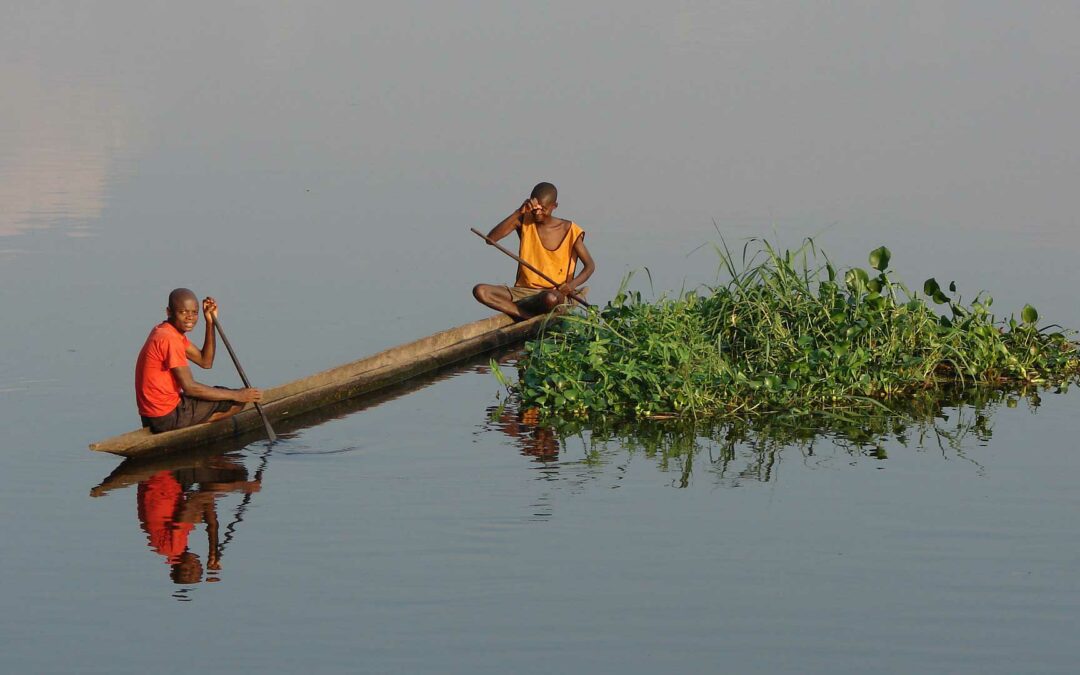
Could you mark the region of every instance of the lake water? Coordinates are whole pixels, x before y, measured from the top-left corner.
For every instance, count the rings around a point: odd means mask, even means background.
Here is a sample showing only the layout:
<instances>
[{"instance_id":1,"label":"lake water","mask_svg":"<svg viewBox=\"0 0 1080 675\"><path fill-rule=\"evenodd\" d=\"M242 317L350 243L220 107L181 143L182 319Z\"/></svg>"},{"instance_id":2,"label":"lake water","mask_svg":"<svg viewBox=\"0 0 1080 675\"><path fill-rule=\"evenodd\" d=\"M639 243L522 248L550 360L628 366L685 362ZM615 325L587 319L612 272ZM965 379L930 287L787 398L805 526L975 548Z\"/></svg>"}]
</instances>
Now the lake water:
<instances>
[{"instance_id":1,"label":"lake water","mask_svg":"<svg viewBox=\"0 0 1080 675\"><path fill-rule=\"evenodd\" d=\"M873 452L828 434L806 445L747 438L728 448L703 430L692 456L650 448L646 435L598 442L587 431L564 438L530 426L502 402L486 358L307 419L269 452L255 437L132 472L86 445L138 425L131 389L133 359L175 285L214 295L246 369L256 384L278 384L487 314L468 294L474 282L509 280L514 266L467 232L499 222L540 179L560 186L560 214L581 223L598 266L591 298L609 299L627 272L647 266L657 293L713 280L717 261L704 244L763 236L787 246L813 235L839 266L865 265L867 251L885 243L903 280L956 280L966 298L986 288L1003 314L1034 303L1046 321L1080 328L1075 185L1080 184L1080 6L1073 3L712 3L671 3L14 3L0 12L0 310L1 527L0 666L6 672L256 671L261 672L1074 672L1080 599L1075 392L989 405L976 429L973 409L948 407L925 433L884 437ZM190 525L150 542L156 495L180 493ZM203 382L237 384L224 352ZM165 564L187 546L184 570ZM221 560L210 565L215 533Z\"/></svg>"}]
</instances>

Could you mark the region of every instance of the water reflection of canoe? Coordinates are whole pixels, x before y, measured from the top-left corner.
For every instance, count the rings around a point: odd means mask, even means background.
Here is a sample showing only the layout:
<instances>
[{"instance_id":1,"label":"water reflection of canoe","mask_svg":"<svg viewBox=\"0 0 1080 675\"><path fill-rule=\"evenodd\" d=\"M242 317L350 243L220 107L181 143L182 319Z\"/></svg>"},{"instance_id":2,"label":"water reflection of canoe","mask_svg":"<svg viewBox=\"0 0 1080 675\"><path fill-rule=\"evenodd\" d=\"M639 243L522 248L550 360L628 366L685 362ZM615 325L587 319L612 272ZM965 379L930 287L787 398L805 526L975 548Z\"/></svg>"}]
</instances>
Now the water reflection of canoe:
<instances>
[{"instance_id":1,"label":"water reflection of canoe","mask_svg":"<svg viewBox=\"0 0 1080 675\"><path fill-rule=\"evenodd\" d=\"M282 420L330 404L366 394L467 358L528 339L539 332L548 319L545 315L517 323L502 314L450 329L302 379L264 390L263 409L271 420ZM146 429L133 431L90 445L91 450L129 457L144 457L192 447L261 428L262 423L254 407L249 407L233 417L160 434L153 434Z\"/></svg>"},{"instance_id":2,"label":"water reflection of canoe","mask_svg":"<svg viewBox=\"0 0 1080 675\"><path fill-rule=\"evenodd\" d=\"M112 491L127 488L138 484L163 471L189 471L214 470L224 465L238 467L239 457L238 453L224 454L215 448L203 446L188 450L158 455L148 456L123 462L118 466L99 484L90 490L90 497L101 497Z\"/></svg>"}]
</instances>

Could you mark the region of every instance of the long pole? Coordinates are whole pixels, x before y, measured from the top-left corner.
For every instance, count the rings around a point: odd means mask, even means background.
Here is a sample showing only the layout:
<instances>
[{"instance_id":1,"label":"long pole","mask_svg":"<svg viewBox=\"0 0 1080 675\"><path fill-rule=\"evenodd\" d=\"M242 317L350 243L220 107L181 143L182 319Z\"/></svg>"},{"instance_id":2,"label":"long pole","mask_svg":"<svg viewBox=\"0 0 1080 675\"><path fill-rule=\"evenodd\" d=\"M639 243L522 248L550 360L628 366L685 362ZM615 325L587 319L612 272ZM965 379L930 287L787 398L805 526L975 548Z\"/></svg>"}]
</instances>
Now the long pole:
<instances>
[{"instance_id":1,"label":"long pole","mask_svg":"<svg viewBox=\"0 0 1080 675\"><path fill-rule=\"evenodd\" d=\"M213 323L232 360L245 387L251 388L251 385L216 315L215 314ZM264 411L259 403L255 401L254 405L261 417L270 442L275 442L277 438Z\"/></svg>"},{"instance_id":2,"label":"long pole","mask_svg":"<svg viewBox=\"0 0 1080 675\"><path fill-rule=\"evenodd\" d=\"M496 242L481 232L474 228L470 228L471 231L499 250L539 276L549 283L557 290L560 284L529 263ZM568 296L585 307L591 307L592 305L579 295L572 292Z\"/></svg>"}]
</instances>

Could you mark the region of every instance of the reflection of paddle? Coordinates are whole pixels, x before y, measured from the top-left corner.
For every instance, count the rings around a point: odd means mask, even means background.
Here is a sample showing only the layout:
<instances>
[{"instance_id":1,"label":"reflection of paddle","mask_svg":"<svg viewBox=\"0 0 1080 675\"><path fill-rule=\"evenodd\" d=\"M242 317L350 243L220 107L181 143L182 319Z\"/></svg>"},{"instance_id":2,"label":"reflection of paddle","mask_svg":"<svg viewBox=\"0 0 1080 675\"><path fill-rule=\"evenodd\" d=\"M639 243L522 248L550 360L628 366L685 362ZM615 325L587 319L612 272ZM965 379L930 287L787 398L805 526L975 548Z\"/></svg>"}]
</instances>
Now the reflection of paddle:
<instances>
[{"instance_id":1,"label":"reflection of paddle","mask_svg":"<svg viewBox=\"0 0 1080 675\"><path fill-rule=\"evenodd\" d=\"M226 348L234 364L245 387L251 388L251 385L219 321L215 313L213 324ZM276 441L277 437L271 426L269 421L260 404L257 402L253 404L261 417L270 442L272 443Z\"/></svg>"},{"instance_id":2,"label":"reflection of paddle","mask_svg":"<svg viewBox=\"0 0 1080 675\"><path fill-rule=\"evenodd\" d=\"M493 246L542 278L549 283L551 283L556 291L560 285L535 267L474 228L470 228L472 232L484 239L489 244ZM570 293L569 297L578 302L585 307L593 306L576 293Z\"/></svg>"},{"instance_id":3,"label":"reflection of paddle","mask_svg":"<svg viewBox=\"0 0 1080 675\"><path fill-rule=\"evenodd\" d=\"M226 548L233 539L235 530L239 523L243 521L243 517L254 492L249 490L244 496L236 511L233 521L226 526L223 539L218 549L218 558L219 562ZM272 445L268 444L267 448L263 452L260 458L260 463L255 473L254 482L259 483L260 487Z\"/></svg>"}]
</instances>

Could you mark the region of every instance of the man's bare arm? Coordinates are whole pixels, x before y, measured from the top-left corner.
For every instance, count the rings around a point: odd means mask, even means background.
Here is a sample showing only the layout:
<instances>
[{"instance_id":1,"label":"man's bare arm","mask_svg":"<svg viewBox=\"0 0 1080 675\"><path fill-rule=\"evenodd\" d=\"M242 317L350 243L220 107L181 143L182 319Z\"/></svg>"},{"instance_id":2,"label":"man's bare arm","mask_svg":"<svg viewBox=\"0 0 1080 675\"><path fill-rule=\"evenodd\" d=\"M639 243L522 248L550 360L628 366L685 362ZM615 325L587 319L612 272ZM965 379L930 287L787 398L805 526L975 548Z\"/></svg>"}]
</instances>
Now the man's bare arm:
<instances>
[{"instance_id":1,"label":"man's bare arm","mask_svg":"<svg viewBox=\"0 0 1080 675\"><path fill-rule=\"evenodd\" d=\"M193 344L189 344L186 350L186 354L189 360L205 369L210 369L214 362L216 342L213 324L217 309L216 301L212 297L208 297L203 300L203 310L205 326L205 335L202 350L195 348Z\"/></svg>"},{"instance_id":2,"label":"man's bare arm","mask_svg":"<svg viewBox=\"0 0 1080 675\"><path fill-rule=\"evenodd\" d=\"M510 234L512 232L519 229L523 223L525 218L532 213L534 208L538 207L538 203L535 199L531 198L524 202L521 206L493 228L488 234L488 238L494 241L498 241Z\"/></svg>"},{"instance_id":3,"label":"man's bare arm","mask_svg":"<svg viewBox=\"0 0 1080 675\"><path fill-rule=\"evenodd\" d=\"M214 401L233 401L244 403L262 401L262 392L256 388L228 389L209 386L196 382L192 376L190 368L186 366L172 368L171 370L186 395L193 398Z\"/></svg>"},{"instance_id":4,"label":"man's bare arm","mask_svg":"<svg viewBox=\"0 0 1080 675\"><path fill-rule=\"evenodd\" d=\"M573 249L578 258L583 264L582 270L569 282L565 285L570 287L570 290L575 290L585 283L595 270L595 263L584 242L584 237L580 235L578 239L575 243Z\"/></svg>"}]
</instances>

